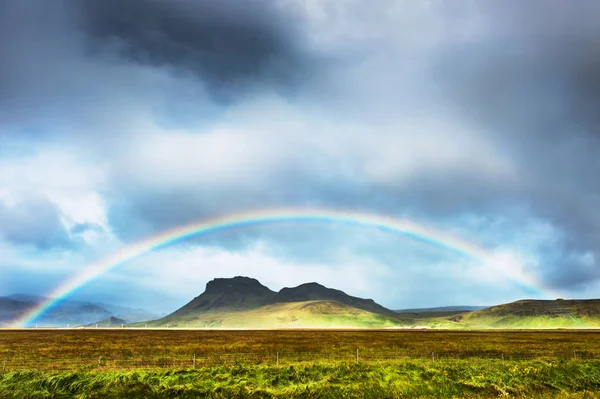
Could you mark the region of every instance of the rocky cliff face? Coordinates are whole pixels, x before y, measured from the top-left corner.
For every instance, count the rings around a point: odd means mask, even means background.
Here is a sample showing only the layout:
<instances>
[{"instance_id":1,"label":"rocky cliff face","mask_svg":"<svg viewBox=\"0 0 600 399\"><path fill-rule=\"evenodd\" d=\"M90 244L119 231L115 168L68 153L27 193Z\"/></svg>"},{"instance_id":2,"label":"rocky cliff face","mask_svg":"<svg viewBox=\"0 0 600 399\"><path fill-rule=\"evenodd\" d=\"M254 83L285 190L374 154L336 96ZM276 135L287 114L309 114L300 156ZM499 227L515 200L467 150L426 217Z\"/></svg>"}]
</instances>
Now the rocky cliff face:
<instances>
[{"instance_id":1,"label":"rocky cliff face","mask_svg":"<svg viewBox=\"0 0 600 399\"><path fill-rule=\"evenodd\" d=\"M218 278L208 282L204 293L194 299L174 314L181 315L198 312L232 311L252 309L263 305L269 303L275 292L263 285L258 280L251 278L239 276L232 278Z\"/></svg>"}]
</instances>

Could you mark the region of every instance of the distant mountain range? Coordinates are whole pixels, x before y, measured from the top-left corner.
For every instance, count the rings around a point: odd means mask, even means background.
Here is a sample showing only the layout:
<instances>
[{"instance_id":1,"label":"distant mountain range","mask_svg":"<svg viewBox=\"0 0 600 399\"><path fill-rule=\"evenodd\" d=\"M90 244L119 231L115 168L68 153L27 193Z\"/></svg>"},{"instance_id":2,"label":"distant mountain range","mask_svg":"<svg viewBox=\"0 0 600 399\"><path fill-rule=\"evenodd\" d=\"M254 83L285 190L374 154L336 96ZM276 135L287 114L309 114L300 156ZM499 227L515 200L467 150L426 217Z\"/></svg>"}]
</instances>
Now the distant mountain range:
<instances>
[{"instance_id":1,"label":"distant mountain range","mask_svg":"<svg viewBox=\"0 0 600 399\"><path fill-rule=\"evenodd\" d=\"M309 327L403 328L420 327L460 329L515 328L591 328L600 327L600 300L525 300L512 303L488 307L466 305L431 308L390 310L369 299L353 297L341 291L325 287L317 283L308 283L276 292L263 285L256 279L240 276L232 278L218 278L207 283L205 292L168 316L157 320L145 322L148 327L268 328Z\"/></svg>"},{"instance_id":2,"label":"distant mountain range","mask_svg":"<svg viewBox=\"0 0 600 399\"><path fill-rule=\"evenodd\" d=\"M456 306L404 309L393 311L369 299L358 298L314 282L273 291L253 278L239 276L232 278L218 278L208 282L204 292L179 309L164 317L142 310L104 304L65 300L38 320L40 326L83 326L87 328L132 327L177 328L402 328L421 327L455 329L524 328L600 328L600 299L580 300L522 300L511 303L487 307L475 306ZM0 298L0 326L5 325L46 298L18 294Z\"/></svg>"},{"instance_id":3,"label":"distant mountain range","mask_svg":"<svg viewBox=\"0 0 600 399\"><path fill-rule=\"evenodd\" d=\"M107 304L68 300L63 300L57 306L45 314L37 321L40 327L58 327L84 325L113 317L117 317L124 320L128 323L160 317L161 315L141 309L137 309ZM38 304L47 300L47 298L32 295L22 294L15 294L5 297L0 297L0 327L7 326L11 322L27 312Z\"/></svg>"}]
</instances>

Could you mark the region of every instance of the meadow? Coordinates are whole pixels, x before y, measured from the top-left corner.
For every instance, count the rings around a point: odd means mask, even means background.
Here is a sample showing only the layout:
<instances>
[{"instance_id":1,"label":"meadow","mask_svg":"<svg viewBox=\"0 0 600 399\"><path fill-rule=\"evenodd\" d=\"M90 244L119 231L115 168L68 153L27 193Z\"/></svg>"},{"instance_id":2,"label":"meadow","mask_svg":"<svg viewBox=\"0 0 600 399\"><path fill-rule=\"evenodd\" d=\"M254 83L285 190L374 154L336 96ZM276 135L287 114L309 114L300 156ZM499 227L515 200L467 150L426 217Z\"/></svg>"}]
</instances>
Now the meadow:
<instances>
[{"instance_id":1,"label":"meadow","mask_svg":"<svg viewBox=\"0 0 600 399\"><path fill-rule=\"evenodd\" d=\"M489 397L596 398L600 389L600 331L468 331L388 330L260 330L254 331L220 330L112 330L0 330L0 361L4 361L0 385L0 398L137 397L143 398L242 397L334 397L485 398Z\"/></svg>"}]
</instances>

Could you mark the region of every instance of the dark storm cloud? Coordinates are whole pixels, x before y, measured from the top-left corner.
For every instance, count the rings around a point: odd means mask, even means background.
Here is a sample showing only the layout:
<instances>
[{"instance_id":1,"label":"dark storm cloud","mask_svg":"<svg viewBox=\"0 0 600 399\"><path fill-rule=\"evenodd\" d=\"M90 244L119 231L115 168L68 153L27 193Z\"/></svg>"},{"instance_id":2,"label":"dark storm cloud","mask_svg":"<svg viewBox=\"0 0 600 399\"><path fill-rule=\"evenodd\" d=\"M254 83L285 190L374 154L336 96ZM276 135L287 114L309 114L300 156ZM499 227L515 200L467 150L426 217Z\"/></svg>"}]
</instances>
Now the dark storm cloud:
<instances>
[{"instance_id":1,"label":"dark storm cloud","mask_svg":"<svg viewBox=\"0 0 600 399\"><path fill-rule=\"evenodd\" d=\"M85 0L75 2L81 28L90 36L91 52L116 51L125 61L175 69L195 74L218 94L230 94L258 81L275 84L288 84L299 78L305 60L295 22L292 17L275 8L275 3L269 0L253 0L241 3L233 0L177 0L173 1L155 0L109 0L105 1Z\"/></svg>"},{"instance_id":2,"label":"dark storm cloud","mask_svg":"<svg viewBox=\"0 0 600 399\"><path fill-rule=\"evenodd\" d=\"M514 190L514 198L533 214L551 221L564 233L564 245L547 252L544 266L547 279L554 285L566 287L584 284L600 279L600 218L596 217L600 187L597 172L600 168L600 91L600 26L597 22L600 4L592 1L577 1L569 4L558 1L543 1L519 2L480 3L477 8L486 32L467 41L457 41L443 51L444 55L437 67L438 79L452 103L466 119L474 122L518 163L524 184ZM586 253L594 255L588 262L580 260ZM506 195L499 193L501 200L506 200Z\"/></svg>"},{"instance_id":3,"label":"dark storm cloud","mask_svg":"<svg viewBox=\"0 0 600 399\"><path fill-rule=\"evenodd\" d=\"M0 8L0 124L25 130L33 128L45 135L71 131L82 132L71 136L95 135L97 139L119 134L134 115L148 111L167 120L187 121L215 116L219 105L235 103L250 93L271 89L287 96L313 74L313 57L305 46L299 22L286 10L277 8L274 1L255 0L241 4L233 1L154 0L94 1L90 0L50 2L37 0L21 1L1 0Z\"/></svg>"},{"instance_id":4,"label":"dark storm cloud","mask_svg":"<svg viewBox=\"0 0 600 399\"><path fill-rule=\"evenodd\" d=\"M61 222L60 217L61 217L60 210L53 204L44 199L39 198L30 200L9 206L0 203L0 234L4 239L17 244L31 245L41 249L47 249L55 247L62 248L67 248L72 246L72 242L67 231Z\"/></svg>"}]
</instances>

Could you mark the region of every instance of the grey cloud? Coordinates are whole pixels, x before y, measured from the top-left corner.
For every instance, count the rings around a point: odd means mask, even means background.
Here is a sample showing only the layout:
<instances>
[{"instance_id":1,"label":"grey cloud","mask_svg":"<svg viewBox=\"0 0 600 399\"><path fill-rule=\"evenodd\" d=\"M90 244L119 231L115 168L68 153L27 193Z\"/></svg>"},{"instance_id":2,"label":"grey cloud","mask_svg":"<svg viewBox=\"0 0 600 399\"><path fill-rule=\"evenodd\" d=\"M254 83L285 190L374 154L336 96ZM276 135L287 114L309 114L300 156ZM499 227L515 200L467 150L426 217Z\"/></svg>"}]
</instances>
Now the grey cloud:
<instances>
[{"instance_id":1,"label":"grey cloud","mask_svg":"<svg viewBox=\"0 0 600 399\"><path fill-rule=\"evenodd\" d=\"M587 252L598 254L600 247L600 220L595 216L600 185L595 172L600 170L600 137L598 133L600 126L600 28L597 21L600 9L598 2L582 1L567 4L557 1L534 1L525 3L510 1L480 4L476 7L485 27L485 33L468 40L456 42L446 48L436 67L436 75L450 103L464 119L473 122L490 137L518 164L523 183L514 190L515 199L534 215L552 221L564 234L561 247L546 253L544 272L549 283L557 286L572 287L596 281L600 278L600 264L582 264L576 255ZM505 193L500 192L500 201L505 200Z\"/></svg>"},{"instance_id":2,"label":"grey cloud","mask_svg":"<svg viewBox=\"0 0 600 399\"><path fill-rule=\"evenodd\" d=\"M7 240L19 244L32 245L40 249L47 249L55 247L64 248L72 247L72 243L68 232L62 224L60 218L60 210L52 203L44 199L39 198L33 199L10 206L0 203L0 234Z\"/></svg>"},{"instance_id":3,"label":"grey cloud","mask_svg":"<svg viewBox=\"0 0 600 399\"><path fill-rule=\"evenodd\" d=\"M83 145L104 148L102 143L126 140L138 120L153 119L162 125L187 126L209 124L224 111L222 106L240 101L252 93L274 90L283 95L293 95L300 84L316 74L313 59L305 44L300 26L285 9L281 10L270 0L255 0L239 8L235 2L206 0L148 1L136 0L114 1L67 0L56 3L36 0L17 2L2 0L0 6L0 122L3 129L34 130L45 136L80 141L91 136ZM115 151L115 144L107 149Z\"/></svg>"},{"instance_id":4,"label":"grey cloud","mask_svg":"<svg viewBox=\"0 0 600 399\"><path fill-rule=\"evenodd\" d=\"M118 55L128 62L171 68L197 75L216 94L227 99L234 93L241 94L241 90L251 88L257 82L288 85L301 77L302 70L307 67L306 58L294 18L275 8L275 2L268 0L252 0L243 4L232 0L184 0L168 1L116 0L102 1L86 0L75 2L81 28L92 39L88 42L91 53L116 51Z\"/></svg>"}]
</instances>

